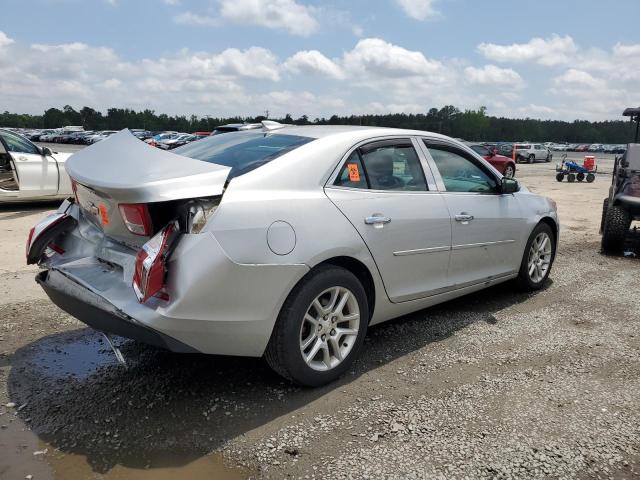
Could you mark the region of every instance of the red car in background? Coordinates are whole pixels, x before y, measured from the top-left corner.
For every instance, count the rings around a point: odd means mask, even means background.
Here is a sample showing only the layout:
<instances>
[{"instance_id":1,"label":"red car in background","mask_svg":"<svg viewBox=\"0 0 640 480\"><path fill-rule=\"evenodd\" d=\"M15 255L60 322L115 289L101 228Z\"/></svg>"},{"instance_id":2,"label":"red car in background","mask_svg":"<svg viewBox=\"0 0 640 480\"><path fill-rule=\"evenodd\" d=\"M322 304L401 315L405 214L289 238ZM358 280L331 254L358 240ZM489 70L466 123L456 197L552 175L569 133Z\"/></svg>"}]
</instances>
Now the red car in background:
<instances>
[{"instance_id":1,"label":"red car in background","mask_svg":"<svg viewBox=\"0 0 640 480\"><path fill-rule=\"evenodd\" d=\"M516 168L515 162L510 158L496 153L496 149L477 144L473 144L468 146L490 163L507 178L511 178L515 176Z\"/></svg>"}]
</instances>

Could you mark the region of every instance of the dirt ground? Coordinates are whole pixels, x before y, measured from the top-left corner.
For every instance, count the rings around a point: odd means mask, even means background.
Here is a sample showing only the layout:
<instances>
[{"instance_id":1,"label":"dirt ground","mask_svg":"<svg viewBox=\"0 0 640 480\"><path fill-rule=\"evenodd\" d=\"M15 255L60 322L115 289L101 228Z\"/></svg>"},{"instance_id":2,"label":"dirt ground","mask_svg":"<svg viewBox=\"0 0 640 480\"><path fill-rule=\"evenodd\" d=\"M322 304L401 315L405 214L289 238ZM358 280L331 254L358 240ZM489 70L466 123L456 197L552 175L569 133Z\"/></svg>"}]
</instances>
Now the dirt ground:
<instances>
[{"instance_id":1,"label":"dirt ground","mask_svg":"<svg viewBox=\"0 0 640 480\"><path fill-rule=\"evenodd\" d=\"M361 357L342 380L320 389L296 389L271 372L263 360L174 354L119 339L130 368L120 367L100 336L51 305L33 279L36 268L24 266L24 241L29 227L53 205L0 206L0 318L0 479L41 479L286 478L640 478L640 262L634 257L607 257L599 254L599 226L602 202L611 178L600 174L594 183L557 183L553 164L518 165L517 177L532 190L557 200L562 227L559 251L547 289L532 295L518 293L505 284L371 328ZM611 172L612 156L598 159L600 171Z\"/></svg>"}]
</instances>

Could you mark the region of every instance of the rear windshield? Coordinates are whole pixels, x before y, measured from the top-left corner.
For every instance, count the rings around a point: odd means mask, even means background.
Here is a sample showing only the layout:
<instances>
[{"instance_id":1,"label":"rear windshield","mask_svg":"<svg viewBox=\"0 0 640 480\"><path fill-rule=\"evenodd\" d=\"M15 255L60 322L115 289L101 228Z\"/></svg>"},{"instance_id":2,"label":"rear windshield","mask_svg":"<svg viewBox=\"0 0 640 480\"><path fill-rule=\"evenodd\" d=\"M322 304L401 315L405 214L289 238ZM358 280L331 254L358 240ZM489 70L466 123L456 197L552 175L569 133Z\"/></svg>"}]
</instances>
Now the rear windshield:
<instances>
[{"instance_id":1,"label":"rear windshield","mask_svg":"<svg viewBox=\"0 0 640 480\"><path fill-rule=\"evenodd\" d=\"M172 150L176 154L220 165L231 167L229 179L241 175L261 166L313 140L307 137L292 135L265 133L259 130L250 130L211 136Z\"/></svg>"}]
</instances>

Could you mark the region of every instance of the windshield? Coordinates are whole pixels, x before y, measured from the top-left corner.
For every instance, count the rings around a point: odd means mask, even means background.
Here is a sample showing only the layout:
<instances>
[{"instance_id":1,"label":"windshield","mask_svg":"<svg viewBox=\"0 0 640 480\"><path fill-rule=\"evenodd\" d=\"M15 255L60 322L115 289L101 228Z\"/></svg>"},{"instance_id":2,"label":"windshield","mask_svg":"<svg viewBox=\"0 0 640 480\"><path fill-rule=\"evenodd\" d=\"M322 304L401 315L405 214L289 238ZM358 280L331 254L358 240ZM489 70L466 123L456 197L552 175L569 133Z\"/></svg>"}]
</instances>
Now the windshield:
<instances>
[{"instance_id":1,"label":"windshield","mask_svg":"<svg viewBox=\"0 0 640 480\"><path fill-rule=\"evenodd\" d=\"M487 156L491 153L490 152L486 147L478 145L472 145L470 148L480 155L483 156Z\"/></svg>"},{"instance_id":2,"label":"windshield","mask_svg":"<svg viewBox=\"0 0 640 480\"><path fill-rule=\"evenodd\" d=\"M244 174L281 156L313 140L313 138L291 135L265 133L259 130L250 130L211 136L175 149L173 153L208 162L231 167L229 179Z\"/></svg>"}]
</instances>

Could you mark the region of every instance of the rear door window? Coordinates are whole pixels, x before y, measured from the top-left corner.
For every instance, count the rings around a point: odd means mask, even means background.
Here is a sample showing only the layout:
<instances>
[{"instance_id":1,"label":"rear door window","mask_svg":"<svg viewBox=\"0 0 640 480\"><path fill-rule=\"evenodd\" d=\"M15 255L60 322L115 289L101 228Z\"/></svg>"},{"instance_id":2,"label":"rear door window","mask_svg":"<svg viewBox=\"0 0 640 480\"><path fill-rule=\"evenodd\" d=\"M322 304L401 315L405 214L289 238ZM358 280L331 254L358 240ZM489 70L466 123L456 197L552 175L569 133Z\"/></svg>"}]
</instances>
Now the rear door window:
<instances>
[{"instance_id":1,"label":"rear door window","mask_svg":"<svg viewBox=\"0 0 640 480\"><path fill-rule=\"evenodd\" d=\"M334 185L355 188L369 188L375 190L410 191L427 191L428 189L421 163L410 139L399 139L374 142L364 145L353 152L343 166L336 180Z\"/></svg>"}]
</instances>

